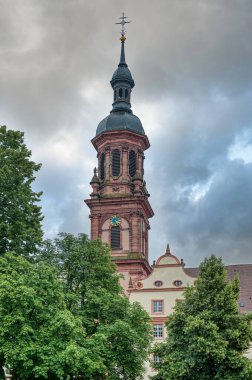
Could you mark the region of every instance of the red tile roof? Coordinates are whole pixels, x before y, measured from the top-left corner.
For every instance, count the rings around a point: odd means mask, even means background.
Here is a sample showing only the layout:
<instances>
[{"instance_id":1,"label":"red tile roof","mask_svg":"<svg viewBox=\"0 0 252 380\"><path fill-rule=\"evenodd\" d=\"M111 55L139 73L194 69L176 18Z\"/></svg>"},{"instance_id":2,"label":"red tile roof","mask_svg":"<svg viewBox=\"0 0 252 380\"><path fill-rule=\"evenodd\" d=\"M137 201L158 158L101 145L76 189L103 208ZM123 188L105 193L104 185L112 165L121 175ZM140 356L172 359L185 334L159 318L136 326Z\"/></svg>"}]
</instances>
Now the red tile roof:
<instances>
[{"instance_id":1,"label":"red tile roof","mask_svg":"<svg viewBox=\"0 0 252 380\"><path fill-rule=\"evenodd\" d=\"M242 264L238 265L229 265L225 267L227 272L227 279L234 279L238 275L240 282L240 296L238 304L239 304L239 308L241 313L252 312L252 264ZM199 268L184 268L185 272L190 276L197 277L199 272Z\"/></svg>"}]
</instances>

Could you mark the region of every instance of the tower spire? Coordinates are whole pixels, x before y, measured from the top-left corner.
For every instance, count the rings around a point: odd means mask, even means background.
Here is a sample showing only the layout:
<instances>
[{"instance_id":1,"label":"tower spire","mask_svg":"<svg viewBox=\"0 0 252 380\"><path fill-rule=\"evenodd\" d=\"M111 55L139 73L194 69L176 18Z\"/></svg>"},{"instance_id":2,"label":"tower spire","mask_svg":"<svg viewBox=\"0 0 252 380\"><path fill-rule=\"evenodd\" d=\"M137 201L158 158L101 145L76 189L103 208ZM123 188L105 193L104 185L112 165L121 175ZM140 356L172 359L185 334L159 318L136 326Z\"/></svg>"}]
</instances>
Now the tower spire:
<instances>
[{"instance_id":1,"label":"tower spire","mask_svg":"<svg viewBox=\"0 0 252 380\"><path fill-rule=\"evenodd\" d=\"M120 18L121 22L115 23L121 25L121 38L120 36L121 43L121 47L120 60L117 68L114 73L110 82L112 87L114 91L114 100L113 105L112 103L113 108L111 112L124 111L122 112L132 113L131 108L130 100L131 96L131 91L135 84L130 71L126 63L124 46L126 38L125 35L126 31L125 28L125 24L132 22L130 21L125 21L127 18L123 12Z\"/></svg>"},{"instance_id":2,"label":"tower spire","mask_svg":"<svg viewBox=\"0 0 252 380\"><path fill-rule=\"evenodd\" d=\"M125 51L124 47L125 41L126 38L122 36L120 39L121 39L121 48L120 61L118 66L121 67L127 67L125 56Z\"/></svg>"}]
</instances>

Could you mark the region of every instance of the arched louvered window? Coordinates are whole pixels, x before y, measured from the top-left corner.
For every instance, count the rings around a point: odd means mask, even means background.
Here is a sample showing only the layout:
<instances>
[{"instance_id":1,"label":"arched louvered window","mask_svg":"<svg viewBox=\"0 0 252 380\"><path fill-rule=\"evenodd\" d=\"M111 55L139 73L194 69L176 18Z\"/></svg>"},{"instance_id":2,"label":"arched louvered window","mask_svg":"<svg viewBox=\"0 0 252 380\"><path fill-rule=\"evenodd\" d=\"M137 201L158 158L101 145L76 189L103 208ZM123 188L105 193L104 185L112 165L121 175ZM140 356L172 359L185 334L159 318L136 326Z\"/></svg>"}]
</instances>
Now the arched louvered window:
<instances>
[{"instance_id":1,"label":"arched louvered window","mask_svg":"<svg viewBox=\"0 0 252 380\"><path fill-rule=\"evenodd\" d=\"M102 153L100 161L100 179L103 181L105 177L105 153Z\"/></svg>"},{"instance_id":2,"label":"arched louvered window","mask_svg":"<svg viewBox=\"0 0 252 380\"><path fill-rule=\"evenodd\" d=\"M114 249L119 249L120 247L120 226L112 226L111 229L111 248Z\"/></svg>"},{"instance_id":3,"label":"arched louvered window","mask_svg":"<svg viewBox=\"0 0 252 380\"><path fill-rule=\"evenodd\" d=\"M125 92L125 97L127 100L128 94L128 89L126 89Z\"/></svg>"},{"instance_id":4,"label":"arched louvered window","mask_svg":"<svg viewBox=\"0 0 252 380\"><path fill-rule=\"evenodd\" d=\"M112 153L112 175L115 176L119 176L120 174L120 151L118 149L114 149Z\"/></svg>"},{"instance_id":5,"label":"arched louvered window","mask_svg":"<svg viewBox=\"0 0 252 380\"><path fill-rule=\"evenodd\" d=\"M122 98L123 91L121 87L119 90L119 98Z\"/></svg>"},{"instance_id":6,"label":"arched louvered window","mask_svg":"<svg viewBox=\"0 0 252 380\"><path fill-rule=\"evenodd\" d=\"M136 172L136 155L135 151L131 150L129 154L129 173L131 177L134 177Z\"/></svg>"}]
</instances>

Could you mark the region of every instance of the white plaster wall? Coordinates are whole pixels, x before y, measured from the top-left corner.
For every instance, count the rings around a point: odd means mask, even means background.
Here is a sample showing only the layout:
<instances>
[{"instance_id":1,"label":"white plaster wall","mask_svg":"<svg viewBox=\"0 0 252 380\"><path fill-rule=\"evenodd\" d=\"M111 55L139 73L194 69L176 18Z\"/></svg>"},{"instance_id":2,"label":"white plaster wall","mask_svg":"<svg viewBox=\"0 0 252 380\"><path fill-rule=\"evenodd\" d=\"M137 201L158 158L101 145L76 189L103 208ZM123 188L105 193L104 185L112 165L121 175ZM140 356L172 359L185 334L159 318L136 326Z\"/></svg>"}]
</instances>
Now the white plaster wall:
<instances>
[{"instance_id":1,"label":"white plaster wall","mask_svg":"<svg viewBox=\"0 0 252 380\"><path fill-rule=\"evenodd\" d=\"M130 297L131 302L138 301L150 315L154 319L155 323L160 323L164 324L164 318L173 313L173 309L177 299L183 299L183 293L184 289L176 287L173 283L176 279L182 281L182 287L186 287L188 285L194 285L195 278L189 276L184 272L182 264L178 266L178 261L172 256L166 256L160 260L158 265L153 269L153 271L150 276L143 280L141 280L142 288L136 290L131 292ZM152 312L152 300L163 300L164 306L164 312L161 314ZM155 372L152 368L149 362L146 365L146 370L144 380L148 380L150 377L154 376ZM154 339L154 343L162 342L166 337L166 330L164 327L164 335L162 339L158 338ZM163 283L162 287L158 288L154 286L154 281L162 281Z\"/></svg>"},{"instance_id":2,"label":"white plaster wall","mask_svg":"<svg viewBox=\"0 0 252 380\"><path fill-rule=\"evenodd\" d=\"M159 267L155 267L153 271L150 276L143 280L142 279L143 288L146 289L153 288L158 290L158 288L155 288L154 283L155 281L159 280L163 282L163 284L162 288L176 288L173 283L176 280L181 280L182 282L182 286L185 287L188 285L194 285L195 278L188 276L184 271L182 266L171 266L167 267L165 266L161 266Z\"/></svg>"},{"instance_id":3,"label":"white plaster wall","mask_svg":"<svg viewBox=\"0 0 252 380\"><path fill-rule=\"evenodd\" d=\"M176 258L172 255L166 255L160 259L159 257L158 264L160 265L175 264L179 263L178 262Z\"/></svg>"},{"instance_id":4,"label":"white plaster wall","mask_svg":"<svg viewBox=\"0 0 252 380\"><path fill-rule=\"evenodd\" d=\"M152 317L165 317L170 314L173 313L173 309L175 305L176 300L179 299L183 299L183 291L179 290L175 290L177 291L169 291L161 292L162 291L147 292L142 291L136 292L132 292L130 296L130 300L133 302L135 301L139 302L142 306L151 316ZM164 302L164 313L162 314L158 313L152 313L152 300L163 300Z\"/></svg>"}]
</instances>

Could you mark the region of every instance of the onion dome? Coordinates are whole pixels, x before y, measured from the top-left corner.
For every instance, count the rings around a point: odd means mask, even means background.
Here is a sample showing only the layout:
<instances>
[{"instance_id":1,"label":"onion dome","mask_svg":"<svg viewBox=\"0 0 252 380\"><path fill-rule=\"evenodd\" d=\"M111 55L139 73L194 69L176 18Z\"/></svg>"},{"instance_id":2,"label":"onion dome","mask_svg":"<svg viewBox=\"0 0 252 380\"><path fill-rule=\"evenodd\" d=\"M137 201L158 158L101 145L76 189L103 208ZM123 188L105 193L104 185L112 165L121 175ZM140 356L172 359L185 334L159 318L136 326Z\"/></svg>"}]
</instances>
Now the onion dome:
<instances>
[{"instance_id":1,"label":"onion dome","mask_svg":"<svg viewBox=\"0 0 252 380\"><path fill-rule=\"evenodd\" d=\"M111 111L110 115L103 119L99 124L97 128L96 135L100 134L100 133L108 131L123 130L131 130L138 133L143 134L145 134L142 124L139 118L131 113L129 113L121 110L119 111Z\"/></svg>"},{"instance_id":2,"label":"onion dome","mask_svg":"<svg viewBox=\"0 0 252 380\"><path fill-rule=\"evenodd\" d=\"M135 84L130 71L126 62L125 55L125 47L124 47L126 38L123 34L120 39L121 41L121 49L120 60L117 68L114 73L110 82L114 92L114 101L112 105L112 109L109 115L100 122L98 126L96 131L96 135L100 134L107 131L124 130L130 130L137 133L141 134L145 134L142 124L139 118L132 113L130 100L132 88L136 85Z\"/></svg>"},{"instance_id":3,"label":"onion dome","mask_svg":"<svg viewBox=\"0 0 252 380\"><path fill-rule=\"evenodd\" d=\"M120 63L119 61L118 67L115 71L112 77L111 84L112 88L114 89L116 85L117 84L121 82L127 82L130 86L132 89L135 85L135 84L130 71L126 62L125 55L125 50L124 46L126 37L122 36L120 40L121 40L121 48Z\"/></svg>"}]
</instances>

